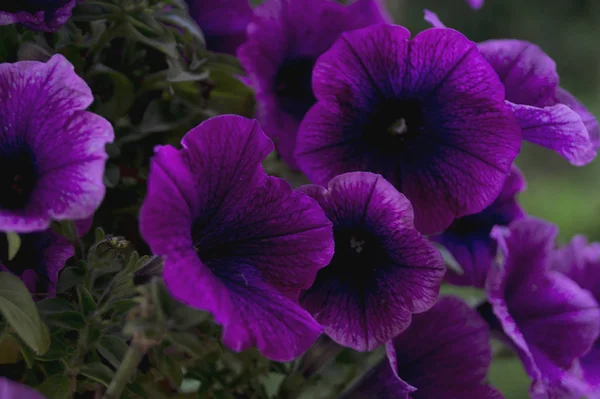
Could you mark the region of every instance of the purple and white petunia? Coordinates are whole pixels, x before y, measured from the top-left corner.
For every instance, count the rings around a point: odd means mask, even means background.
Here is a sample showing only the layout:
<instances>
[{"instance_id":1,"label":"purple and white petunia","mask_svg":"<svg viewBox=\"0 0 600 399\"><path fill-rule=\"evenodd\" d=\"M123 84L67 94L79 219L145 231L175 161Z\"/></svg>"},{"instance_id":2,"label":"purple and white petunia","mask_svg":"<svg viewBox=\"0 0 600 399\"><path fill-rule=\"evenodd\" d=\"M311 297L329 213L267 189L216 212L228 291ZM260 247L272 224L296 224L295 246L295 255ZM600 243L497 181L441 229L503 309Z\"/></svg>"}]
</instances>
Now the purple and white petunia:
<instances>
[{"instance_id":1,"label":"purple and white petunia","mask_svg":"<svg viewBox=\"0 0 600 399\"><path fill-rule=\"evenodd\" d=\"M178 150L170 146L160 147L152 161L148 184L148 193L141 210L140 219L141 233L155 254L165 257L164 280L172 295L188 305L211 312L217 322L223 325L223 341L229 348L239 351L255 346L267 357L280 361L288 361L300 355L312 345L323 329L298 303L299 292L312 286L318 270L330 263L334 248L332 225L316 201L305 194L294 190L282 179L267 176L260 163L273 149L273 143L262 131L257 122L229 114L208 120L186 134L182 141L183 149Z\"/></svg>"},{"instance_id":2,"label":"purple and white petunia","mask_svg":"<svg viewBox=\"0 0 600 399\"><path fill-rule=\"evenodd\" d=\"M484 288L489 269L497 251L496 241L489 236L495 225L507 226L513 221L524 217L525 213L516 200L516 195L525 189L526 185L525 179L517 167L513 165L511 173L506 180L499 196L492 204L481 212L456 219L445 232L431 238L436 242L440 243L449 250L463 270L463 275L448 269L447 280L453 284L473 286L479 288Z\"/></svg>"},{"instance_id":3,"label":"purple and white petunia","mask_svg":"<svg viewBox=\"0 0 600 399\"><path fill-rule=\"evenodd\" d=\"M311 85L312 70L317 58L331 46L343 32L385 22L390 20L379 0L359 0L347 6L342 5L333 0L267 0L255 9L256 16L248 28L248 41L238 50L238 57L248 74L250 85L255 91L258 104L258 117L265 130L274 141L278 152L284 161L295 169L299 168L293 155L298 126L307 111L316 101Z\"/></svg>"},{"instance_id":4,"label":"purple and white petunia","mask_svg":"<svg viewBox=\"0 0 600 399\"><path fill-rule=\"evenodd\" d=\"M484 41L478 44L481 53L495 70L505 86L507 103L513 111L522 130L523 139L555 151L574 165L581 166L591 162L595 157L600 146L600 126L596 118L574 96L559 86L559 78L556 68L556 63L536 45L525 41L510 39ZM434 12L425 10L425 19L435 27L441 28L446 27Z\"/></svg>"},{"instance_id":5,"label":"purple and white petunia","mask_svg":"<svg viewBox=\"0 0 600 399\"><path fill-rule=\"evenodd\" d=\"M591 292L595 299L600 303L600 243L594 243L588 244L586 238L582 236L575 236L567 246L553 251L550 259L551 265L551 269L566 274L583 288ZM590 399L596 399L600 398L600 339L598 339L591 350L580 361L585 381L589 386L586 390L586 397Z\"/></svg>"},{"instance_id":6,"label":"purple and white petunia","mask_svg":"<svg viewBox=\"0 0 600 399\"><path fill-rule=\"evenodd\" d=\"M81 220L90 217L101 203L105 193L103 178L106 157L105 145L114 139L113 128L106 119L84 110L93 102L93 96L89 87L74 71L73 66L61 55L55 55L46 63L28 61L0 64L0 231L11 231L23 233L47 230L52 220Z\"/></svg>"},{"instance_id":7,"label":"purple and white petunia","mask_svg":"<svg viewBox=\"0 0 600 399\"><path fill-rule=\"evenodd\" d=\"M5 399L45 399L44 395L34 389L30 387L0 376L0 398Z\"/></svg>"},{"instance_id":8,"label":"purple and white petunia","mask_svg":"<svg viewBox=\"0 0 600 399\"><path fill-rule=\"evenodd\" d=\"M53 32L57 30L66 23L71 16L72 10L76 4L76 0L25 0L21 1L15 0L4 0L0 2L0 26L19 23L33 30L48 32Z\"/></svg>"},{"instance_id":9,"label":"purple and white petunia","mask_svg":"<svg viewBox=\"0 0 600 399\"><path fill-rule=\"evenodd\" d=\"M409 399L502 399L502 395L496 390L485 383L487 371L491 361L490 334L488 327L482 318L466 304L457 298L444 296L431 310L421 314L415 315L409 328L386 345L386 350L389 361L383 361L373 369L343 397L347 399L390 398Z\"/></svg>"},{"instance_id":10,"label":"purple and white petunia","mask_svg":"<svg viewBox=\"0 0 600 399\"><path fill-rule=\"evenodd\" d=\"M566 398L579 398L585 390L579 361L592 347L600 332L600 310L598 304L589 291L583 289L573 280L561 273L551 269L552 251L558 228L547 222L532 218L523 218L512 223L508 227L495 227L491 234L498 241L499 259L490 269L485 287L497 322L503 331L505 340L515 348L533 382L529 393L535 399Z\"/></svg>"},{"instance_id":11,"label":"purple and white petunia","mask_svg":"<svg viewBox=\"0 0 600 399\"><path fill-rule=\"evenodd\" d=\"M331 180L327 188L310 185L300 189L317 200L333 224L335 247L335 254L329 265L318 272L314 285L301 296L301 305L308 310L323 327L326 334L339 344L361 351L372 350L404 331L410 323L412 314L424 312L432 307L436 301L445 271L445 266L439 252L414 228L412 207L409 201L381 176L367 172L353 172L337 176Z\"/></svg>"},{"instance_id":12,"label":"purple and white petunia","mask_svg":"<svg viewBox=\"0 0 600 399\"><path fill-rule=\"evenodd\" d=\"M246 30L254 14L248 0L186 0L189 10L190 16L196 21L203 33L206 43L207 49L211 51L233 54L235 54L237 49L246 39Z\"/></svg>"},{"instance_id":13,"label":"purple and white petunia","mask_svg":"<svg viewBox=\"0 0 600 399\"><path fill-rule=\"evenodd\" d=\"M410 33L404 27L381 24L346 33L317 61L313 75L313 88L318 101L308 112L300 127L297 140L296 159L302 170L314 184L324 184L337 174L353 171L364 170L381 174L412 202L415 214L415 225L421 232L429 234L442 232L456 218L482 211L498 196L514 159L520 150L521 133L518 124L504 101L504 87L493 70L477 50L476 45L452 29L429 29L410 39Z\"/></svg>"}]
</instances>

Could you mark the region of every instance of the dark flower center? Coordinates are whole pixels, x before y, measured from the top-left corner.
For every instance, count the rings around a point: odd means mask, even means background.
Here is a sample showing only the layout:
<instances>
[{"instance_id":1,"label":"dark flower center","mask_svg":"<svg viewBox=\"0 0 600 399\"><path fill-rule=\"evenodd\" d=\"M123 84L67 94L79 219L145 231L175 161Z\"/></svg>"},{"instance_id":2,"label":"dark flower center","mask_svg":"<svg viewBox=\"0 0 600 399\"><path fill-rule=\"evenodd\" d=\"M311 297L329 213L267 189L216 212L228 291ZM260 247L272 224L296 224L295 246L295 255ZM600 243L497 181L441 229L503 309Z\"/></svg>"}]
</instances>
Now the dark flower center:
<instances>
[{"instance_id":1,"label":"dark flower center","mask_svg":"<svg viewBox=\"0 0 600 399\"><path fill-rule=\"evenodd\" d=\"M323 279L329 281L335 281L339 284L354 291L359 292L366 290L373 281L374 276L380 271L382 265L387 264L387 258L385 250L376 237L366 231L358 229L346 229L334 231L335 249L335 254L330 264L319 271L317 279Z\"/></svg>"},{"instance_id":2,"label":"dark flower center","mask_svg":"<svg viewBox=\"0 0 600 399\"><path fill-rule=\"evenodd\" d=\"M363 128L363 136L366 142L384 152L396 154L400 150L409 148L416 139L424 133L424 120L419 103L415 101L382 101L376 108L376 112L370 116Z\"/></svg>"},{"instance_id":3,"label":"dark flower center","mask_svg":"<svg viewBox=\"0 0 600 399\"><path fill-rule=\"evenodd\" d=\"M22 11L33 13L40 11L53 11L57 9L66 4L70 0L26 0L22 1L14 0L0 0L0 11L8 12L13 13L17 12Z\"/></svg>"},{"instance_id":4,"label":"dark flower center","mask_svg":"<svg viewBox=\"0 0 600 399\"><path fill-rule=\"evenodd\" d=\"M282 109L293 116L298 120L302 119L310 107L315 104L316 100L312 90L312 72L315 61L313 58L294 58L286 61L281 67L275 79L275 92L279 100Z\"/></svg>"},{"instance_id":5,"label":"dark flower center","mask_svg":"<svg viewBox=\"0 0 600 399\"><path fill-rule=\"evenodd\" d=\"M7 143L0 145L0 209L12 210L23 208L26 204L34 187L37 180L37 167L35 157L28 146L23 143Z\"/></svg>"},{"instance_id":6,"label":"dark flower center","mask_svg":"<svg viewBox=\"0 0 600 399\"><path fill-rule=\"evenodd\" d=\"M21 276L25 270L34 270L39 276L45 276L45 278L40 280L44 282L44 287L38 287L43 293L47 286L48 277L46 267L44 260L44 252L50 244L50 236L48 232L40 232L36 233L20 234L21 246L15 257L11 260L8 260L8 242L5 234L0 232L0 264L16 275Z\"/></svg>"}]
</instances>

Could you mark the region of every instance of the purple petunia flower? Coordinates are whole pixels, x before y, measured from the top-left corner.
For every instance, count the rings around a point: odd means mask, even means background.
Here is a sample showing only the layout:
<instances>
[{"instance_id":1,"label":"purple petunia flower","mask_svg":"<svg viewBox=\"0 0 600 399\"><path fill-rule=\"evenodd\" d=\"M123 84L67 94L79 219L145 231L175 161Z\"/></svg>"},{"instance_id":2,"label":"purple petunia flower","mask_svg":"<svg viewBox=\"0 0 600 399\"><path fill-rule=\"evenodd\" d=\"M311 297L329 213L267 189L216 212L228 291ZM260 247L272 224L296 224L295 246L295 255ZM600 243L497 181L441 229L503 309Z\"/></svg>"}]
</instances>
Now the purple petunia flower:
<instances>
[{"instance_id":1,"label":"purple petunia flower","mask_svg":"<svg viewBox=\"0 0 600 399\"><path fill-rule=\"evenodd\" d=\"M90 217L101 203L105 192L103 177L106 157L105 144L113 140L114 134L110 123L103 118L85 110L93 101L91 90L75 72L73 66L61 55L55 55L46 63L27 61L10 64L0 64L0 193L0 231L13 231L23 233L46 230L52 220L80 220Z\"/></svg>"},{"instance_id":2,"label":"purple petunia flower","mask_svg":"<svg viewBox=\"0 0 600 399\"><path fill-rule=\"evenodd\" d=\"M384 360L367 374L344 398L351 399L384 398L413 399L502 399L502 395L493 388L485 384L486 374L491 361L490 335L488 327L482 318L466 304L457 298L444 296L431 310L415 316L409 328L386 345L389 362Z\"/></svg>"},{"instance_id":3,"label":"purple petunia flower","mask_svg":"<svg viewBox=\"0 0 600 399\"><path fill-rule=\"evenodd\" d=\"M600 243L592 243L588 245L586 237L581 236L577 236L572 239L570 244L553 252L550 259L551 265L551 269L565 274L571 278L583 288L591 292L595 299L600 303ZM589 389L586 390L587 398L592 399L600 398L600 339L598 339L591 350L581 360L581 367L583 371L584 378L589 385Z\"/></svg>"},{"instance_id":4,"label":"purple petunia flower","mask_svg":"<svg viewBox=\"0 0 600 399\"><path fill-rule=\"evenodd\" d=\"M481 53L495 70L505 86L507 103L513 111L522 130L523 139L555 151L574 165L581 166L591 162L595 157L600 146L600 127L596 118L573 96L559 86L559 78L554 61L537 46L525 41L504 39L485 41L477 45ZM445 27L435 13L425 10L425 20L439 28Z\"/></svg>"},{"instance_id":5,"label":"purple petunia flower","mask_svg":"<svg viewBox=\"0 0 600 399\"><path fill-rule=\"evenodd\" d=\"M45 399L43 395L39 392L32 388L14 381L8 379L0 376L0 398L5 399Z\"/></svg>"},{"instance_id":6,"label":"purple petunia flower","mask_svg":"<svg viewBox=\"0 0 600 399\"><path fill-rule=\"evenodd\" d=\"M320 186L304 186L302 190L317 200L334 225L335 254L330 264L319 272L314 284L301 298L301 303L324 328L324 332L339 344L362 351L372 350L404 331L410 323L412 314L426 311L435 303L445 271L445 266L439 252L414 228L412 207L409 201L381 176L366 172L354 172L337 176L330 181L327 189Z\"/></svg>"},{"instance_id":7,"label":"purple petunia flower","mask_svg":"<svg viewBox=\"0 0 600 399\"><path fill-rule=\"evenodd\" d=\"M19 23L33 30L48 32L53 32L57 30L66 23L71 16L71 13L76 4L76 0L25 0L21 1L15 0L3 0L0 4L0 26Z\"/></svg>"},{"instance_id":8,"label":"purple petunia flower","mask_svg":"<svg viewBox=\"0 0 600 399\"><path fill-rule=\"evenodd\" d=\"M26 286L36 299L41 299L48 294L54 294L60 271L64 268L66 261L74 255L73 245L63 237L56 233L51 228L45 231L22 234L20 235L21 245L16 255L12 260L8 260L8 244L5 232L0 234L0 270L10 272L21 277ZM77 234L83 236L91 226L92 218L76 222Z\"/></svg>"},{"instance_id":9,"label":"purple petunia flower","mask_svg":"<svg viewBox=\"0 0 600 399\"><path fill-rule=\"evenodd\" d=\"M383 24L345 33L316 63L313 75L313 88L318 101L307 114L300 127L297 141L296 158L301 168L313 183L324 184L337 174L364 169L381 174L411 201L415 212L415 225L423 234L437 233L448 227L455 218L479 212L489 205L498 195L520 148L520 129L504 101L504 89L495 72L478 52L475 44L456 31L449 29L429 29L409 40L410 34L404 27Z\"/></svg>"},{"instance_id":10,"label":"purple petunia flower","mask_svg":"<svg viewBox=\"0 0 600 399\"><path fill-rule=\"evenodd\" d=\"M248 30L248 41L238 50L238 56L249 77L250 84L255 91L258 104L258 117L265 130L275 142L278 153L293 169L299 169L293 154L298 126L307 111L316 101L311 85L312 70L317 58L331 46L343 32L385 22L391 20L378 0L359 0L348 6L342 5L333 0L267 0L255 9L256 15Z\"/></svg>"},{"instance_id":11,"label":"purple petunia flower","mask_svg":"<svg viewBox=\"0 0 600 399\"><path fill-rule=\"evenodd\" d=\"M298 191L293 191L287 181L266 175L260 163L273 149L273 144L263 133L256 121L230 115L210 119L189 132L182 140L182 151L167 145L159 149L153 160L148 181L148 194L143 204L140 217L141 231L154 253L165 258L164 280L174 297L191 306L210 311L223 327L223 341L233 350L240 351L255 345L268 358L287 362L301 354L316 340L322 329L298 303L299 292L311 286L318 270L328 264L333 254L333 236L331 223L315 200Z\"/></svg>"},{"instance_id":12,"label":"purple petunia flower","mask_svg":"<svg viewBox=\"0 0 600 399\"><path fill-rule=\"evenodd\" d=\"M456 285L465 285L484 288L488 271L497 251L496 241L490 237L490 233L495 225L501 225L505 226L518 219L522 218L525 214L523 210L517 202L515 196L526 188L525 179L517 167L513 166L511 173L506 180L499 196L491 205L481 212L456 219L445 232L440 235L432 237L434 241L439 242L447 248L462 268L464 273L460 275L448 269L447 280Z\"/></svg>"},{"instance_id":13,"label":"purple petunia flower","mask_svg":"<svg viewBox=\"0 0 600 399\"><path fill-rule=\"evenodd\" d=\"M484 4L484 0L467 0L467 3L474 9L480 9Z\"/></svg>"},{"instance_id":14,"label":"purple petunia flower","mask_svg":"<svg viewBox=\"0 0 600 399\"><path fill-rule=\"evenodd\" d=\"M486 288L493 312L504 333L504 337L516 350L533 382L530 390L531 396L535 399L560 398L580 398L584 388L581 379L579 359L591 349L600 332L600 310L596 301L591 294L565 275L550 269L553 244L557 231L555 226L547 222L532 218L523 218L512 223L509 227L495 227L491 234L498 242L500 260L490 268Z\"/></svg>"},{"instance_id":15,"label":"purple petunia flower","mask_svg":"<svg viewBox=\"0 0 600 399\"><path fill-rule=\"evenodd\" d=\"M246 39L246 30L254 14L248 0L186 0L191 17L196 21L203 33L206 41L207 49L211 51L233 54L235 54L237 49Z\"/></svg>"}]
</instances>

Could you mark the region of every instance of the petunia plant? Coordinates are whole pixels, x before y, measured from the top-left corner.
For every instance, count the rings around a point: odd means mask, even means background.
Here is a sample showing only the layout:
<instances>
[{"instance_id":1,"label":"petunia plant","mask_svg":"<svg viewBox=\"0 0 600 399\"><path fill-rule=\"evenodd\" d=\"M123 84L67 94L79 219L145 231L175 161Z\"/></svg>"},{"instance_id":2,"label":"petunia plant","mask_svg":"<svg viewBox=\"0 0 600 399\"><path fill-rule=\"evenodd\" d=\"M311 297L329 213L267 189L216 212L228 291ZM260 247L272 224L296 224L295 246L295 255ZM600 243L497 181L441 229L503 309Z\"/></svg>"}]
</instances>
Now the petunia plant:
<instances>
[{"instance_id":1,"label":"petunia plant","mask_svg":"<svg viewBox=\"0 0 600 399\"><path fill-rule=\"evenodd\" d=\"M491 379L490 368L507 359L522 369L529 386L522 391L534 399L600 398L600 245L579 234L567 244L557 243L558 226L533 216L538 212L520 204L529 168L515 166L525 140L550 150L566 165L583 166L593 161L600 145L599 123L584 103L560 86L556 64L539 46L523 40L489 38L479 44L426 11L431 28L410 30L396 23L384 0L48 0L0 1L0 399L290 398L511 399L511 391ZM467 1L472 8L481 8L484 1Z\"/></svg>"}]
</instances>

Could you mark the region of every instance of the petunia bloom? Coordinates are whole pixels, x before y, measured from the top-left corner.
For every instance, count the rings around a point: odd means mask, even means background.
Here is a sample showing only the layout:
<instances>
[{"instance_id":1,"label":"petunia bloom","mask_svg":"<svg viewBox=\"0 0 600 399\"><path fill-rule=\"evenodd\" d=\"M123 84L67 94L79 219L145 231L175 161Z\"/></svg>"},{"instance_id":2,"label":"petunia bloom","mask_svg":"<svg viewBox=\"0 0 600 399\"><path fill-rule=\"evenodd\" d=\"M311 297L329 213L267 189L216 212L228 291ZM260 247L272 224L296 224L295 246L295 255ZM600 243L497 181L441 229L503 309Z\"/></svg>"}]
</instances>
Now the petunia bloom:
<instances>
[{"instance_id":1,"label":"petunia bloom","mask_svg":"<svg viewBox=\"0 0 600 399\"><path fill-rule=\"evenodd\" d=\"M36 299L41 299L45 296L55 292L60 272L64 267L68 259L74 255L73 245L67 240L52 230L52 228L44 231L20 234L21 245L15 257L9 261L8 246L8 241L5 233L0 233L0 270L10 272L21 277L26 286ZM76 222L77 234L81 236L85 234L91 226L92 218Z\"/></svg>"},{"instance_id":2,"label":"petunia bloom","mask_svg":"<svg viewBox=\"0 0 600 399\"><path fill-rule=\"evenodd\" d=\"M467 0L467 3L474 9L479 9L483 6L484 2L484 0Z\"/></svg>"},{"instance_id":3,"label":"petunia bloom","mask_svg":"<svg viewBox=\"0 0 600 399\"><path fill-rule=\"evenodd\" d=\"M389 361L383 361L373 369L354 387L343 398L348 399L386 398L410 399L502 399L502 395L493 388L485 384L486 374L491 361L490 332L484 320L473 309L457 298L444 296L431 310L415 316L409 328L386 345L386 350Z\"/></svg>"},{"instance_id":4,"label":"petunia bloom","mask_svg":"<svg viewBox=\"0 0 600 399\"><path fill-rule=\"evenodd\" d=\"M588 244L586 238L582 236L575 236L567 246L553 251L550 259L551 265L551 269L565 274L571 278L583 288L591 292L595 299L600 303L600 243L594 243ZM591 350L580 361L585 381L589 384L585 392L589 399L595 399L600 398L600 339L598 339Z\"/></svg>"},{"instance_id":5,"label":"petunia bloom","mask_svg":"<svg viewBox=\"0 0 600 399\"><path fill-rule=\"evenodd\" d=\"M437 298L445 267L441 256L431 243L414 228L412 207L409 201L381 176L366 172L353 172L338 176L331 180L327 188L319 186L304 186L302 190L317 200L333 224L335 247L335 254L330 264L318 272L314 285L301 296L301 305L307 309L324 328L324 332L339 344L362 351L372 350L404 331L410 323L412 314L424 312L433 306Z\"/></svg>"},{"instance_id":6,"label":"petunia bloom","mask_svg":"<svg viewBox=\"0 0 600 399\"><path fill-rule=\"evenodd\" d=\"M235 54L237 49L246 39L246 29L254 14L248 0L186 0L189 10L190 16L196 21L203 33L206 43L207 49L212 51L233 54Z\"/></svg>"},{"instance_id":7,"label":"petunia bloom","mask_svg":"<svg viewBox=\"0 0 600 399\"><path fill-rule=\"evenodd\" d=\"M440 235L432 237L433 240L440 243L450 251L463 270L463 274L458 274L449 269L446 277L451 284L473 286L479 288L484 288L488 271L497 251L496 241L489 236L495 225L505 226L518 219L522 218L525 214L515 198L517 194L525 189L526 183L523 176L516 166L513 166L511 173L506 180L499 196L492 204L481 212L456 219L445 232Z\"/></svg>"},{"instance_id":8,"label":"petunia bloom","mask_svg":"<svg viewBox=\"0 0 600 399\"><path fill-rule=\"evenodd\" d=\"M591 162L595 157L600 146L600 126L596 118L570 93L559 86L559 79L555 62L536 45L525 41L509 39L483 41L477 45L481 53L495 70L505 86L507 103L511 108L521 127L523 139L555 151L574 165L581 166ZM445 27L436 14L425 9L425 20L439 28Z\"/></svg>"},{"instance_id":9,"label":"petunia bloom","mask_svg":"<svg viewBox=\"0 0 600 399\"><path fill-rule=\"evenodd\" d=\"M425 234L440 233L456 218L482 211L498 196L514 159L520 150L520 129L504 101L504 89L495 72L478 52L475 44L456 31L449 29L429 29L410 39L410 33L404 27L381 24L346 33L317 61L313 75L313 88L318 102L309 110L300 127L297 140L296 158L302 170L314 184L324 184L337 174L353 171L364 170L381 174L412 202L416 227Z\"/></svg>"},{"instance_id":10,"label":"petunia bloom","mask_svg":"<svg viewBox=\"0 0 600 399\"><path fill-rule=\"evenodd\" d=\"M500 260L489 271L486 288L493 312L503 331L505 340L515 348L533 382L530 391L533 399L563 398L579 398L583 389L579 361L592 347L600 332L600 310L597 302L590 293L564 274L551 270L551 255L557 231L555 226L547 222L532 218L524 218L511 223L509 227L495 227L491 234L498 242Z\"/></svg>"},{"instance_id":11,"label":"petunia bloom","mask_svg":"<svg viewBox=\"0 0 600 399\"><path fill-rule=\"evenodd\" d=\"M265 130L275 142L276 148L282 159L294 169L299 168L293 155L298 126L307 111L316 101L311 85L312 70L317 58L330 47L343 32L390 20L378 0L359 0L348 6L344 6L333 0L267 0L255 9L256 15L248 30L248 41L238 50L238 57L248 74L250 85L255 91L258 104L258 117Z\"/></svg>"},{"instance_id":12,"label":"petunia bloom","mask_svg":"<svg viewBox=\"0 0 600 399\"><path fill-rule=\"evenodd\" d=\"M23 233L42 231L48 228L52 220L79 220L89 218L101 203L105 192L103 177L106 158L105 144L113 140L114 134L110 123L103 118L85 110L93 101L91 90L75 72L73 66L61 55L55 55L46 63L27 61L10 64L0 64L0 193L0 231L11 231Z\"/></svg>"},{"instance_id":13,"label":"petunia bloom","mask_svg":"<svg viewBox=\"0 0 600 399\"><path fill-rule=\"evenodd\" d=\"M170 146L161 147L152 161L148 182L148 193L141 210L140 219L141 233L154 253L165 258L163 275L166 285L174 297L191 306L211 312L217 322L223 325L223 341L230 348L238 352L255 345L266 357L280 361L288 361L300 355L311 346L323 329L298 303L299 292L311 286L319 269L327 265L332 258L334 249L332 225L316 201L299 191L293 191L287 181L266 175L260 163L273 149L273 142L264 135L257 122L236 116L229 115L212 118L187 133L182 142L183 149L178 150Z\"/></svg>"},{"instance_id":14,"label":"petunia bloom","mask_svg":"<svg viewBox=\"0 0 600 399\"><path fill-rule=\"evenodd\" d=\"M39 392L32 388L14 381L8 379L0 376L0 398L5 399L45 399L43 395Z\"/></svg>"},{"instance_id":15,"label":"petunia bloom","mask_svg":"<svg viewBox=\"0 0 600 399\"><path fill-rule=\"evenodd\" d=\"M48 32L53 32L57 30L66 23L71 16L72 10L76 4L76 0L25 0L21 1L15 0L8 0L0 2L0 26L19 23L33 30Z\"/></svg>"}]
</instances>

